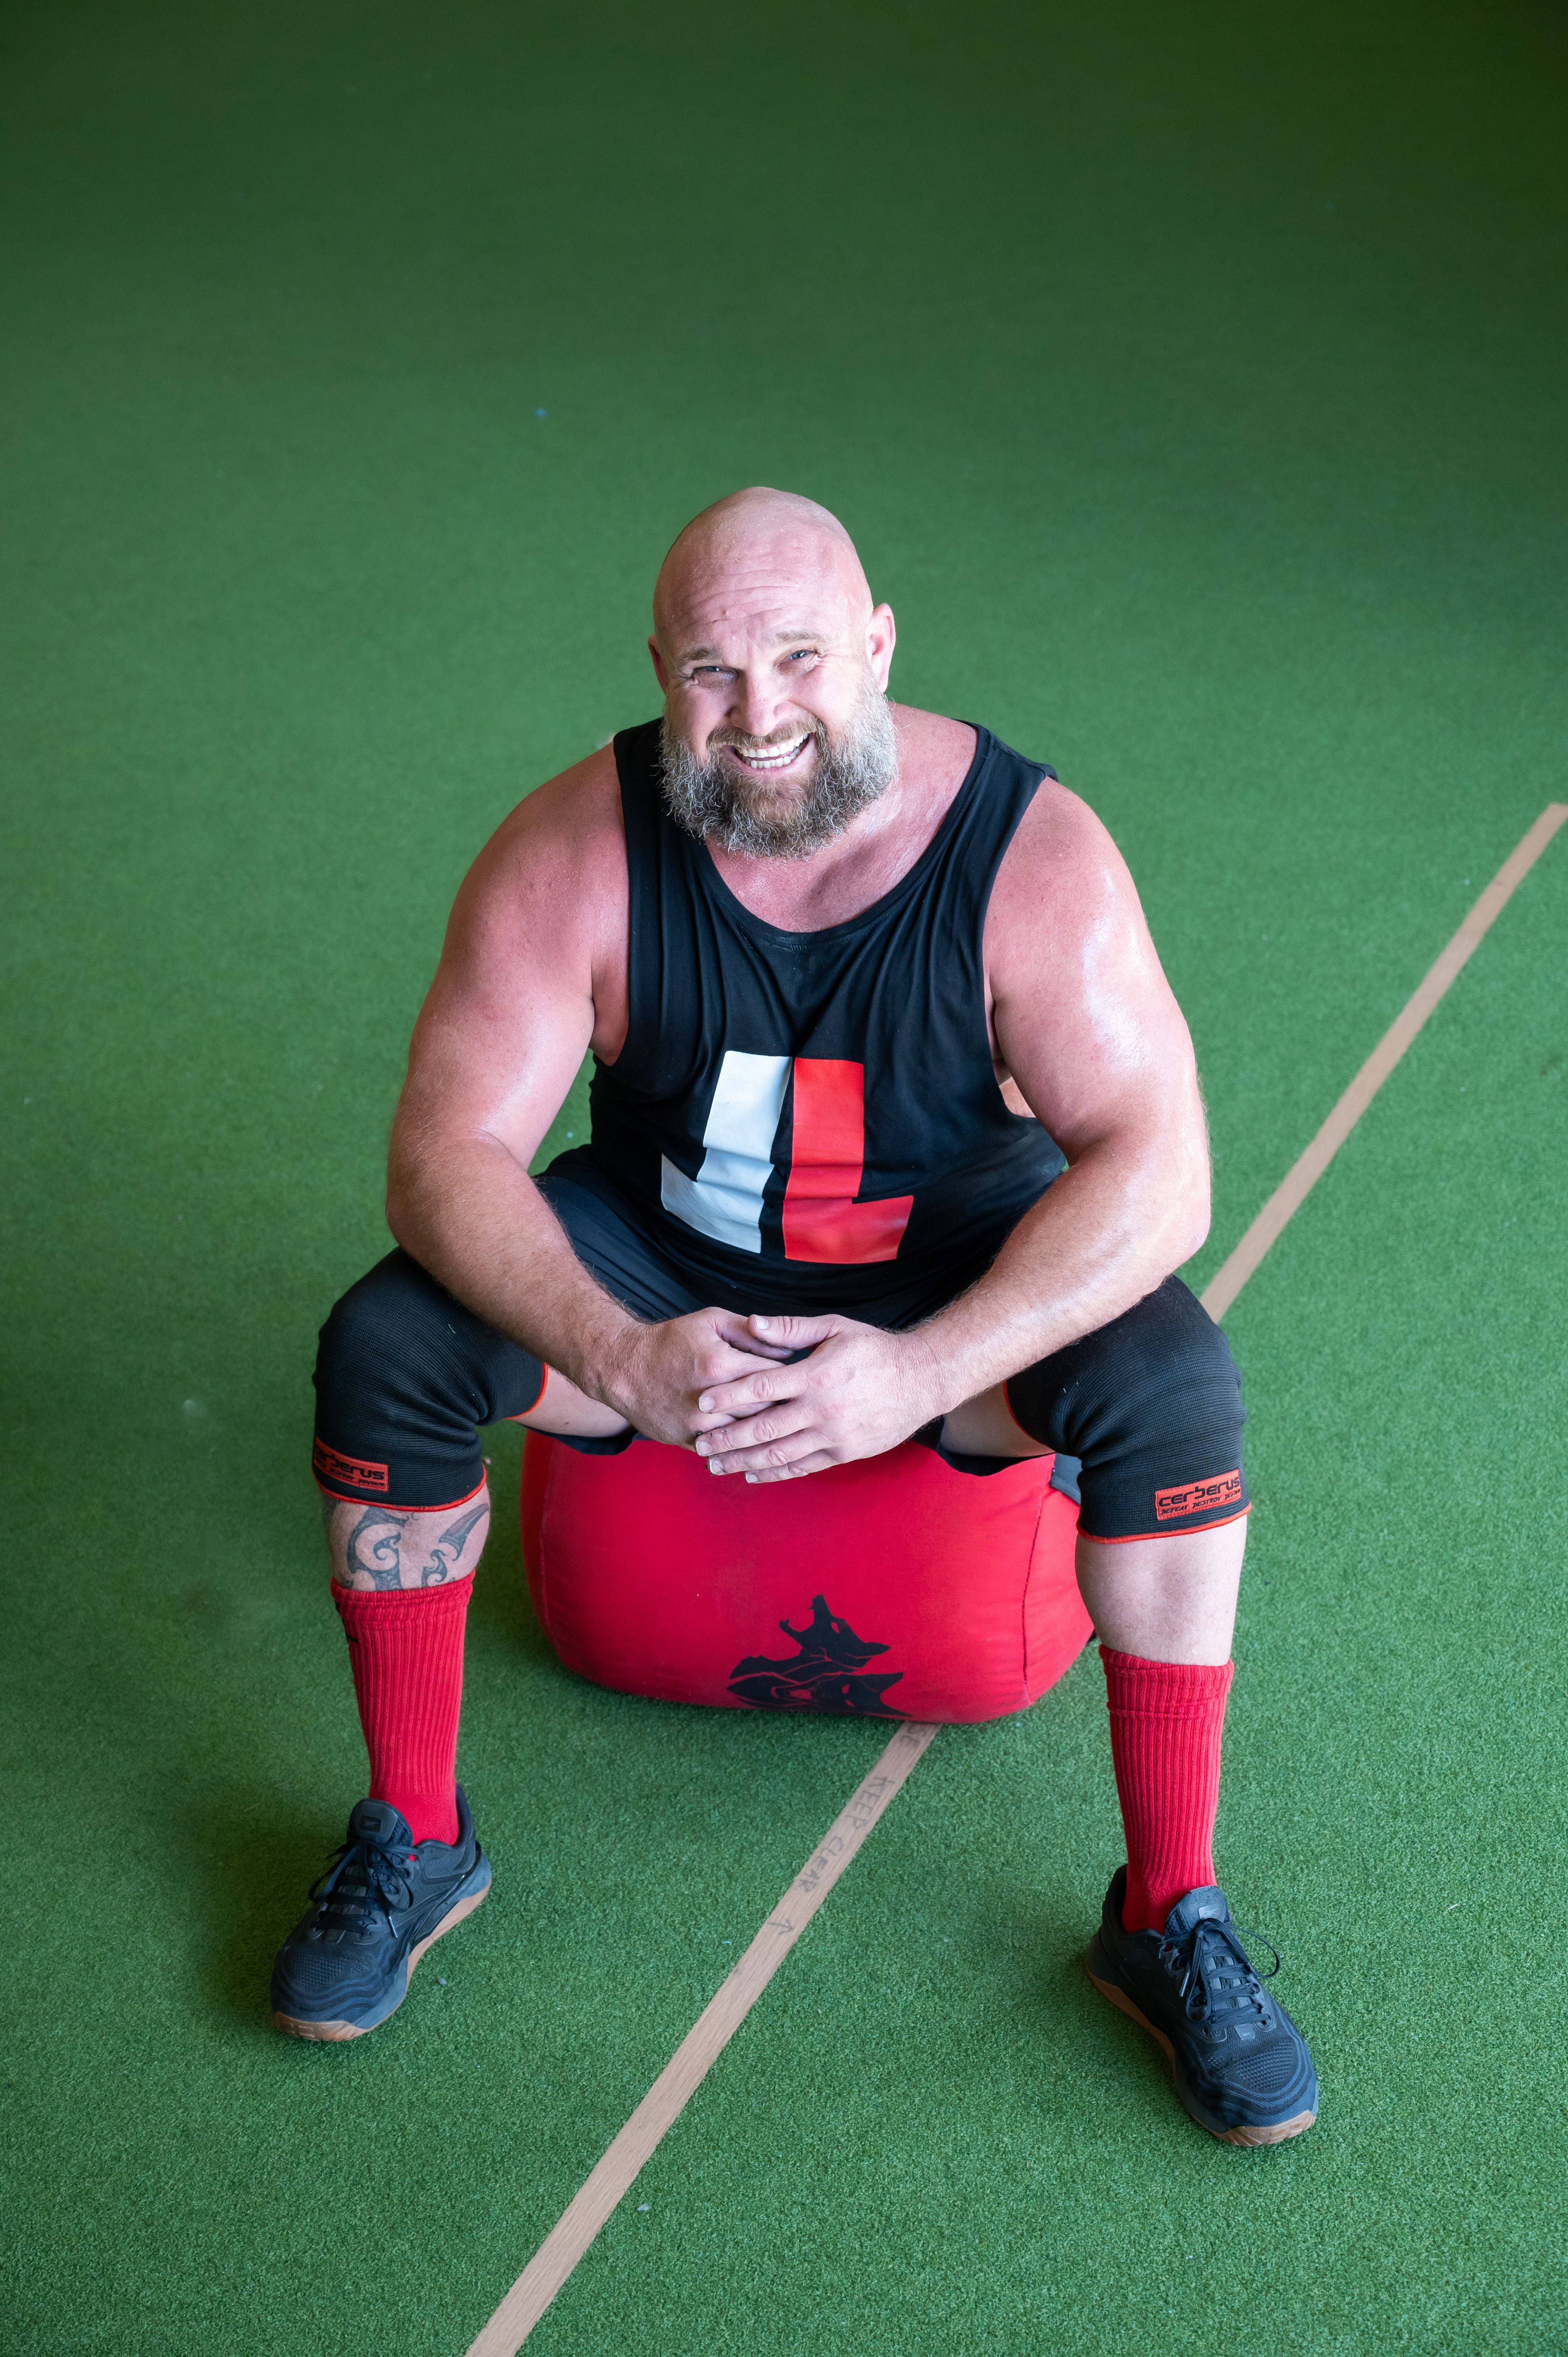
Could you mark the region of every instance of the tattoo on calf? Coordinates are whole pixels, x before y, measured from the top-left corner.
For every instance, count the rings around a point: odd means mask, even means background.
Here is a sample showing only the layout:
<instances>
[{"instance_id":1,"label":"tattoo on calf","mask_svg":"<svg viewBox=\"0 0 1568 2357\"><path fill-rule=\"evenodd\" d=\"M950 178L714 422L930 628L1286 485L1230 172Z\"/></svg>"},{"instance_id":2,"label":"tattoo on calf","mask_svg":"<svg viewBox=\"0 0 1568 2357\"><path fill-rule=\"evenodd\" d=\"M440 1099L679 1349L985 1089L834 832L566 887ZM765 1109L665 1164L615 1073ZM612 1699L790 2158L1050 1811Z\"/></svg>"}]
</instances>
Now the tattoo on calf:
<instances>
[{"instance_id":1,"label":"tattoo on calf","mask_svg":"<svg viewBox=\"0 0 1568 2357\"><path fill-rule=\"evenodd\" d=\"M350 1583L367 1583L379 1590L396 1589L402 1586L400 1549L403 1530L409 1517L372 1507L367 1509L349 1534L346 1544L346 1565Z\"/></svg>"},{"instance_id":2,"label":"tattoo on calf","mask_svg":"<svg viewBox=\"0 0 1568 2357\"><path fill-rule=\"evenodd\" d=\"M477 1526L489 1519L489 1502L486 1498L459 1521L450 1524L435 1544L430 1559L420 1573L421 1586L427 1587L443 1584L456 1573L469 1537Z\"/></svg>"}]
</instances>

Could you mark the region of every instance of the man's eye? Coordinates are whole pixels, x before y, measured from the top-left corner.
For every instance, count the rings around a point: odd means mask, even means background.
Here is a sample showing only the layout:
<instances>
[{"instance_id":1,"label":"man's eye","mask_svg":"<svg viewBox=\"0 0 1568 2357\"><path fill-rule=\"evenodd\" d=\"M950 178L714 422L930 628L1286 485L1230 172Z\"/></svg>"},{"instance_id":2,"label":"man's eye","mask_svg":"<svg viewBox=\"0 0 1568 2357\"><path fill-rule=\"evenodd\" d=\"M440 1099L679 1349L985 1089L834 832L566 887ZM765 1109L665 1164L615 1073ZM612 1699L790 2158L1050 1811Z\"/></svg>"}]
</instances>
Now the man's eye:
<instances>
[{"instance_id":1,"label":"man's eye","mask_svg":"<svg viewBox=\"0 0 1568 2357\"><path fill-rule=\"evenodd\" d=\"M792 651L787 658L789 662L798 662L814 659L818 650L808 648Z\"/></svg>"}]
</instances>

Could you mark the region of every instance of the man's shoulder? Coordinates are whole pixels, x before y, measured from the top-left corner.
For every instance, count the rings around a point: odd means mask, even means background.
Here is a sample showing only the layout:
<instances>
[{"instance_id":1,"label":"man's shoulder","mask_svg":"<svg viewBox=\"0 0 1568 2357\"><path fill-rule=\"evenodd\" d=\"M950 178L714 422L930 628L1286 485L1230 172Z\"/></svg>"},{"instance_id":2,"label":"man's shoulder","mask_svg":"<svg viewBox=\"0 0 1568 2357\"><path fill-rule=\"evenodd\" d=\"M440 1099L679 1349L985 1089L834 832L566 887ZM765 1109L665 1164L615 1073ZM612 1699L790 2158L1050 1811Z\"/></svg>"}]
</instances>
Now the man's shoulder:
<instances>
[{"instance_id":1,"label":"man's shoulder","mask_svg":"<svg viewBox=\"0 0 1568 2357\"><path fill-rule=\"evenodd\" d=\"M533 940L599 942L623 917L627 888L626 856L614 747L607 744L532 789L501 823L476 857L460 888L453 913L456 936L500 955L521 931Z\"/></svg>"},{"instance_id":2,"label":"man's shoulder","mask_svg":"<svg viewBox=\"0 0 1568 2357\"><path fill-rule=\"evenodd\" d=\"M521 865L592 856L596 849L613 848L623 841L619 782L613 743L607 744L532 789L503 821L480 855L479 867L510 871Z\"/></svg>"},{"instance_id":3,"label":"man's shoulder","mask_svg":"<svg viewBox=\"0 0 1568 2357\"><path fill-rule=\"evenodd\" d=\"M511 816L516 822L530 821L535 827L544 829L576 823L586 826L607 816L619 821L619 783L614 741L609 741L532 789L516 807Z\"/></svg>"},{"instance_id":4,"label":"man's shoulder","mask_svg":"<svg viewBox=\"0 0 1568 2357\"><path fill-rule=\"evenodd\" d=\"M1036 923L1044 903L1049 902L1054 927L1065 933L1087 933L1118 905L1138 906L1136 892L1125 863L1104 823L1083 798L1049 774L1044 778L1024 811L997 876L992 901L992 917L1003 925Z\"/></svg>"}]
</instances>

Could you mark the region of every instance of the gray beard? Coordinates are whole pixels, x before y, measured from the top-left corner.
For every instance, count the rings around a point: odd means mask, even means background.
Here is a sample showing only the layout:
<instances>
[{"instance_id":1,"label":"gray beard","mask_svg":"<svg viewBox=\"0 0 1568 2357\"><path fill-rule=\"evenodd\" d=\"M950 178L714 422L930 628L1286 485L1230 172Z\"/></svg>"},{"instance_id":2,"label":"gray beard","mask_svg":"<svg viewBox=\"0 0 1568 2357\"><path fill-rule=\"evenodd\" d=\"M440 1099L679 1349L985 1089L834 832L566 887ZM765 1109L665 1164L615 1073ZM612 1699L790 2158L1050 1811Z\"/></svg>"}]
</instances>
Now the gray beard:
<instances>
[{"instance_id":1,"label":"gray beard","mask_svg":"<svg viewBox=\"0 0 1568 2357\"><path fill-rule=\"evenodd\" d=\"M766 804L773 790L762 780L753 787L714 750L706 759L697 759L664 722L661 734L662 781L667 806L674 822L693 837L709 840L726 852L768 858L799 859L810 856L837 836L891 785L898 769L896 733L886 698L867 680L854 720L841 735L832 737L820 721L809 724L818 749L809 785L779 816L767 815ZM740 732L718 732L717 744L736 741Z\"/></svg>"}]
</instances>

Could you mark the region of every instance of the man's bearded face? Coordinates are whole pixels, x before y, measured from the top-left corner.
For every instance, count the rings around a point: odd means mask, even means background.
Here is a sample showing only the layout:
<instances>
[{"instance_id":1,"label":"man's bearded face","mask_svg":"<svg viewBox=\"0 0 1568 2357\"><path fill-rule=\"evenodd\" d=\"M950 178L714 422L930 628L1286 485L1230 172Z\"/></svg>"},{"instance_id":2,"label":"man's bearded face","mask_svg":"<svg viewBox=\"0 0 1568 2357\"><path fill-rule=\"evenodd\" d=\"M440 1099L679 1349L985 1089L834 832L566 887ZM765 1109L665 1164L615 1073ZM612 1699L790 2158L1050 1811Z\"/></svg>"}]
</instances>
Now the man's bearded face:
<instances>
[{"instance_id":1,"label":"man's bearded face","mask_svg":"<svg viewBox=\"0 0 1568 2357\"><path fill-rule=\"evenodd\" d=\"M809 715L781 726L762 740L729 727L714 730L701 759L675 735L666 716L661 738L664 793L672 817L688 833L731 853L770 858L800 859L815 852L839 834L891 785L898 767L895 729L886 697L867 673L853 717L842 730L832 732L822 718ZM724 756L723 747L731 746L748 758L798 747L808 736L816 741L805 784L772 785L765 776L749 776Z\"/></svg>"}]
</instances>

